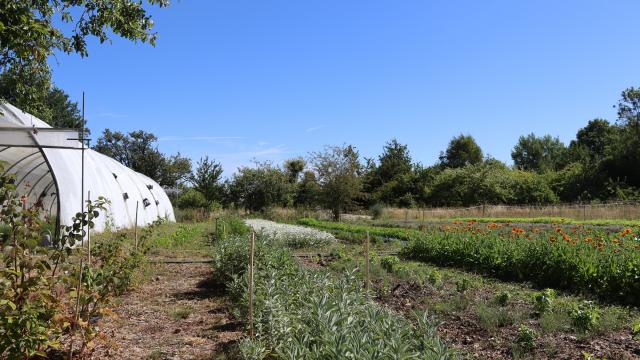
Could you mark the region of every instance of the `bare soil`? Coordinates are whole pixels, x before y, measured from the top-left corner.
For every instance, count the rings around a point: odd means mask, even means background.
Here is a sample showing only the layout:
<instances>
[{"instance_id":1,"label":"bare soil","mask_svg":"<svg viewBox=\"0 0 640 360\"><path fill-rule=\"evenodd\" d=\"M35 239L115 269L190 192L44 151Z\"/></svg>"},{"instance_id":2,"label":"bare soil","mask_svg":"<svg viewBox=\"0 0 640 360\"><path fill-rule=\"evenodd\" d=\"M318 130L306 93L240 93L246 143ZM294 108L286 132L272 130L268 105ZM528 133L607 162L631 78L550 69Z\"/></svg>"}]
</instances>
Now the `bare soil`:
<instances>
[{"instance_id":1,"label":"bare soil","mask_svg":"<svg viewBox=\"0 0 640 360\"><path fill-rule=\"evenodd\" d=\"M243 325L232 318L229 312L223 286L216 283L210 263L151 263L151 279L121 298L112 310L112 314L100 320L97 325L100 334L96 346L86 358L95 359L224 359L228 350L242 335Z\"/></svg>"},{"instance_id":2,"label":"bare soil","mask_svg":"<svg viewBox=\"0 0 640 360\"><path fill-rule=\"evenodd\" d=\"M444 322L439 328L439 334L454 347L460 349L466 358L479 359L509 359L514 357L512 349L518 334L518 327L521 322L535 330L537 325L535 320L529 319L489 331L481 326L478 317L473 310L473 304L486 301L493 295L480 290L466 295L470 305L467 308L446 314L439 314L438 318ZM523 356L524 358L543 359L583 359L585 353L608 359L640 359L640 342L632 338L630 331L620 331L590 336L582 337L560 332L543 334L538 328L538 336L534 350ZM398 281L389 286L390 292L384 296L379 295L377 299L380 303L410 317L418 310L429 310L431 304L445 300L450 296L428 286L422 286L413 282ZM526 304L511 304L509 310L513 312L520 311L524 313L532 311ZM378 282L375 286L379 291L382 283Z\"/></svg>"}]
</instances>

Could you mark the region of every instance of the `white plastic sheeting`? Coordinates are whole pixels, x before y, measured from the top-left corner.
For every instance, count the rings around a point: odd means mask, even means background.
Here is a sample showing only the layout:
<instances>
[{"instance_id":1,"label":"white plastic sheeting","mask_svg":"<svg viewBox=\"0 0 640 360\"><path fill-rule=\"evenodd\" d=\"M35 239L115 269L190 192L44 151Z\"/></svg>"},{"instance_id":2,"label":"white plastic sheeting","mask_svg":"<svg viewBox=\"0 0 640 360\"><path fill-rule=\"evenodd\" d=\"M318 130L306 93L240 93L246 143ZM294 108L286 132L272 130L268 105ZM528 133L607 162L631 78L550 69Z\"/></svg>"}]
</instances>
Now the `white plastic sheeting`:
<instances>
[{"instance_id":1,"label":"white plastic sheeting","mask_svg":"<svg viewBox=\"0 0 640 360\"><path fill-rule=\"evenodd\" d=\"M16 184L19 194L26 197L27 206L38 206L52 216L59 214L60 224L69 224L73 216L81 210L82 153L77 131L71 130L52 129L49 125L37 118L7 103L2 103L0 107L0 159L4 164L3 172L16 174ZM138 225L144 226L161 217L175 222L173 208L165 192L155 181L144 175L130 169L111 158L87 148L84 152L85 181L84 179L85 201L90 191L92 200L101 195L110 201L106 215L102 214L97 220L95 230L101 231L108 227L115 229L135 226L136 203L138 203Z\"/></svg>"}]
</instances>

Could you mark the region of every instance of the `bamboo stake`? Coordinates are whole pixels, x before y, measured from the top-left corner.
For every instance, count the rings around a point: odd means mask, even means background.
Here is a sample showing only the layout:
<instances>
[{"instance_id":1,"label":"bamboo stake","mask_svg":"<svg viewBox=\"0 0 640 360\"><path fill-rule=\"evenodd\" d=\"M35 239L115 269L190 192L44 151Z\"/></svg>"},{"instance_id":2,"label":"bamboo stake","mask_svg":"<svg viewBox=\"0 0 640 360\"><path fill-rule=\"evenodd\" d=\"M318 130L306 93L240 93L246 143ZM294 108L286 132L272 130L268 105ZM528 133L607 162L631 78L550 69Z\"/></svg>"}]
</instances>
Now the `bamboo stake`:
<instances>
[{"instance_id":1,"label":"bamboo stake","mask_svg":"<svg viewBox=\"0 0 640 360\"><path fill-rule=\"evenodd\" d=\"M218 217L216 217L215 220L215 240L218 241L219 239L219 232L218 221Z\"/></svg>"},{"instance_id":2,"label":"bamboo stake","mask_svg":"<svg viewBox=\"0 0 640 360\"><path fill-rule=\"evenodd\" d=\"M138 249L138 236L137 232L138 222L138 211L139 203L137 200L136 205L135 219L134 230L135 248L136 252Z\"/></svg>"},{"instance_id":3,"label":"bamboo stake","mask_svg":"<svg viewBox=\"0 0 640 360\"><path fill-rule=\"evenodd\" d=\"M255 231L252 231L249 247L249 276L248 303L249 331L249 335L252 339L254 336L253 302L254 284L254 258L255 236Z\"/></svg>"},{"instance_id":4,"label":"bamboo stake","mask_svg":"<svg viewBox=\"0 0 640 360\"><path fill-rule=\"evenodd\" d=\"M366 235L366 237L364 243L364 257L365 265L364 263L365 273L365 290L367 298L368 298L370 289L370 280L369 247L369 233L367 230Z\"/></svg>"},{"instance_id":5,"label":"bamboo stake","mask_svg":"<svg viewBox=\"0 0 640 360\"><path fill-rule=\"evenodd\" d=\"M88 226L87 233L88 253L88 265L91 266L91 243L90 232L91 230ZM89 190L88 192L88 202L92 201L91 200L91 194ZM89 208L89 204L87 202L87 216L88 214Z\"/></svg>"}]
</instances>

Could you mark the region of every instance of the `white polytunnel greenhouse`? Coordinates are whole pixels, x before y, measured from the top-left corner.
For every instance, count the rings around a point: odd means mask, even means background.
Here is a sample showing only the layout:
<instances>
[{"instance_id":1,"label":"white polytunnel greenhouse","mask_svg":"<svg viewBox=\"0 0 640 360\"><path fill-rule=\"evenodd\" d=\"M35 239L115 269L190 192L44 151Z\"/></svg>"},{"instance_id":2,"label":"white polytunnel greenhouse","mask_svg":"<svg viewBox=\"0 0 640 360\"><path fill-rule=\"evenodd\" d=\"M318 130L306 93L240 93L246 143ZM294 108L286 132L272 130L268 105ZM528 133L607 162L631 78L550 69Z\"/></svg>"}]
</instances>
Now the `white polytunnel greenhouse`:
<instances>
[{"instance_id":1,"label":"white polytunnel greenhouse","mask_svg":"<svg viewBox=\"0 0 640 360\"><path fill-rule=\"evenodd\" d=\"M95 231L102 231L107 227L114 229L133 227L136 221L136 207L138 226L144 226L160 218L175 221L173 208L167 194L154 180L127 167L107 156L85 147L83 152L78 129L55 129L39 119L5 102L0 105L0 159L2 174L15 174L14 184L19 195L27 207L39 207L44 215L64 225L70 224L75 214L82 210L82 199L86 200L89 196L93 199L102 196L109 200L106 213L101 214L95 221ZM84 187L82 181L83 156L84 158Z\"/></svg>"}]
</instances>

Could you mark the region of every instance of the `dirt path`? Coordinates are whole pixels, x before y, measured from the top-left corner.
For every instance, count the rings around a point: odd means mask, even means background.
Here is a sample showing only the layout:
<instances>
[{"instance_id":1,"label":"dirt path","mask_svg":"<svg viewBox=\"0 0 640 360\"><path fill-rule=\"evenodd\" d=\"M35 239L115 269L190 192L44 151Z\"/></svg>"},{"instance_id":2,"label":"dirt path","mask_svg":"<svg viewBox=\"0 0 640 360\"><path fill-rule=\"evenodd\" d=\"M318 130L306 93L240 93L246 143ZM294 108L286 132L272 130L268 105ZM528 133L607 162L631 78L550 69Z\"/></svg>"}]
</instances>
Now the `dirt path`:
<instances>
[{"instance_id":1,"label":"dirt path","mask_svg":"<svg viewBox=\"0 0 640 360\"><path fill-rule=\"evenodd\" d=\"M230 318L222 289L212 281L213 275L210 264L199 263L166 264L156 263L151 265L151 279L138 288L122 297L117 305L113 307L113 314L102 319L98 324L101 340L91 355L92 359L224 359L224 350L242 336L242 326Z\"/></svg>"}]
</instances>

